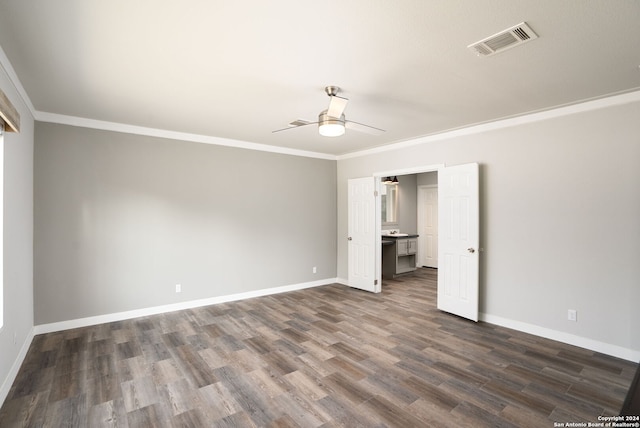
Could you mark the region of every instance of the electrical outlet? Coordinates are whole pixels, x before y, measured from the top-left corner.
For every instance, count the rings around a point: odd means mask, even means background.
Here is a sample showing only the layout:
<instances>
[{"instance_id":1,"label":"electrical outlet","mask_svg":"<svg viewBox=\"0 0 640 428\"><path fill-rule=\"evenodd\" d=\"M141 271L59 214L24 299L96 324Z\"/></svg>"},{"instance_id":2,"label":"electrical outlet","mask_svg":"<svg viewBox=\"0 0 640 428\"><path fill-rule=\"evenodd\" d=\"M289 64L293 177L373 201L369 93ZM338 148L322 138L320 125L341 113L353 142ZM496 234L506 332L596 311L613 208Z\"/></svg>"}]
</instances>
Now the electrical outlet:
<instances>
[{"instance_id":1,"label":"electrical outlet","mask_svg":"<svg viewBox=\"0 0 640 428\"><path fill-rule=\"evenodd\" d=\"M571 321L577 321L577 311L575 310L569 309L568 312L568 320Z\"/></svg>"},{"instance_id":2,"label":"electrical outlet","mask_svg":"<svg viewBox=\"0 0 640 428\"><path fill-rule=\"evenodd\" d=\"M177 293L181 293L181 284L176 284L175 287L175 292Z\"/></svg>"},{"instance_id":3,"label":"electrical outlet","mask_svg":"<svg viewBox=\"0 0 640 428\"><path fill-rule=\"evenodd\" d=\"M315 274L317 273L317 267L314 266L312 269L312 273Z\"/></svg>"}]
</instances>

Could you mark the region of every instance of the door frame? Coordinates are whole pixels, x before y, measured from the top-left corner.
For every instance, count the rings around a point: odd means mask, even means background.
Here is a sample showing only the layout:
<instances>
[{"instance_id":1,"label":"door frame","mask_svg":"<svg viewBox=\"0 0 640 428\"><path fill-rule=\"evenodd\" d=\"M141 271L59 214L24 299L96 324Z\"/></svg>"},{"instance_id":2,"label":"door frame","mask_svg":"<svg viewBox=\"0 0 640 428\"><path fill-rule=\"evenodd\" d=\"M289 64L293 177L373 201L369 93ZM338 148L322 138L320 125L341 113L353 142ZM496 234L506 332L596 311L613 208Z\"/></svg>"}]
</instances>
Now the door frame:
<instances>
[{"instance_id":1,"label":"door frame","mask_svg":"<svg viewBox=\"0 0 640 428\"><path fill-rule=\"evenodd\" d=\"M381 188L381 180L383 177L409 175L430 172L436 172L440 169L445 167L445 164L433 164L431 165L427 165L408 168L382 171L373 173L374 179L374 186L376 194L375 209L375 213L376 217L374 230L376 231L376 237L375 276L377 282L381 287L382 281L381 273L382 271L382 232L381 209L381 198L380 194Z\"/></svg>"}]
</instances>

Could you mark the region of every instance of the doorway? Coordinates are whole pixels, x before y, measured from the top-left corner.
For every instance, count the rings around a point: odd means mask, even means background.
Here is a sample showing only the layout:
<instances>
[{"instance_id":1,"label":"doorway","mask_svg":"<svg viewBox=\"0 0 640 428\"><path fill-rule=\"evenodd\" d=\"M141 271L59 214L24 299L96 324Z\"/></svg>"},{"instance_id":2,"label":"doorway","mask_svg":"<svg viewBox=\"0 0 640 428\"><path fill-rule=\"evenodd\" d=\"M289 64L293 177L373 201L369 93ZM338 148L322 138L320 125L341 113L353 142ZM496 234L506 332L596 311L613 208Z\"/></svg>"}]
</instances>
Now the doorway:
<instances>
[{"instance_id":1,"label":"doorway","mask_svg":"<svg viewBox=\"0 0 640 428\"><path fill-rule=\"evenodd\" d=\"M400 171L388 171L374 174L374 183L376 190L376 196L380 194L381 178L388 176L402 176L436 171L437 177L437 217L434 222L438 224L438 241L435 247L439 266L437 294L439 309L474 321L478 320L479 298L479 256L478 251L479 239L479 168L477 163L446 167L442 166L418 168ZM375 231L376 235L376 278L381 284L380 268L382 260L380 249L382 241L381 209L379 199L377 198ZM401 231L404 226L399 223L400 233L411 233L412 230ZM417 185L413 192L417 201Z\"/></svg>"},{"instance_id":2,"label":"doorway","mask_svg":"<svg viewBox=\"0 0 640 428\"><path fill-rule=\"evenodd\" d=\"M397 230L402 233L420 234L418 231L418 206L417 202L418 196L417 190L419 186L437 186L438 180L438 171L445 166L441 164L437 164L407 169L378 172L373 174L375 179L376 194L382 195L382 188L386 186L383 182L384 177L396 177L400 181L398 184L400 194L398 194L399 209L399 215L395 223L391 226L383 225L381 215L381 205L376 206L377 213L376 230L377 239L376 248L381 248L382 245L381 240L382 230L390 227ZM420 237L418 237L418 249L416 257L417 267L422 267L421 259L425 249L421 248ZM377 267L382 267L382 252L377 252L375 263ZM380 284L382 283L381 268L376 276ZM437 258L438 248L436 243L433 247L436 258ZM408 181L409 187L404 186ZM408 211L413 212L408 216ZM437 215L434 220L437 222Z\"/></svg>"}]
</instances>

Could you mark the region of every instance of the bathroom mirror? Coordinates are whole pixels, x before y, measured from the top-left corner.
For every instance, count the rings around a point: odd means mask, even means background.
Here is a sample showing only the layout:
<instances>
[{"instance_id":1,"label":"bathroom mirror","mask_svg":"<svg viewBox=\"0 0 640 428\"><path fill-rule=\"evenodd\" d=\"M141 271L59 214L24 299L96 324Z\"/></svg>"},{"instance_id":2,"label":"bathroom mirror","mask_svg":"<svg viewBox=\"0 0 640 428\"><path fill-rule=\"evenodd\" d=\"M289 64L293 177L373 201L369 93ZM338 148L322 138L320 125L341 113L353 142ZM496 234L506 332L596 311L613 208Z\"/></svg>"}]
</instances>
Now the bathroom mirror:
<instances>
[{"instance_id":1,"label":"bathroom mirror","mask_svg":"<svg viewBox=\"0 0 640 428\"><path fill-rule=\"evenodd\" d=\"M398 189L396 184L383 184L381 187L381 209L382 213L381 217L382 221L382 225L397 225L398 219Z\"/></svg>"}]
</instances>

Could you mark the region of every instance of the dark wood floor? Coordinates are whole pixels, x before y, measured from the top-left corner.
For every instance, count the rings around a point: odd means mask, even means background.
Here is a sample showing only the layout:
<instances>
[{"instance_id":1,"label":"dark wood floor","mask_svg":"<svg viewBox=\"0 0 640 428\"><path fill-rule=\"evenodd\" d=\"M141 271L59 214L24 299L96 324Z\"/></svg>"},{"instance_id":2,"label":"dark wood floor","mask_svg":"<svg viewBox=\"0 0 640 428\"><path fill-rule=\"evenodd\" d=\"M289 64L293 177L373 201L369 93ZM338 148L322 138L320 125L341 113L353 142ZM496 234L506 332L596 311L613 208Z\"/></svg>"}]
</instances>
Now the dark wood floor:
<instances>
[{"instance_id":1,"label":"dark wood floor","mask_svg":"<svg viewBox=\"0 0 640 428\"><path fill-rule=\"evenodd\" d=\"M379 296L335 285L36 336L0 413L0 427L28 426L39 427L183 427L328 427L332 426L363 427L485 426L552 427L554 422L596 422L598 415L618 415L637 364L484 323L475 324L438 311L435 307L435 271L421 268L416 275L386 282Z\"/></svg>"}]
</instances>

